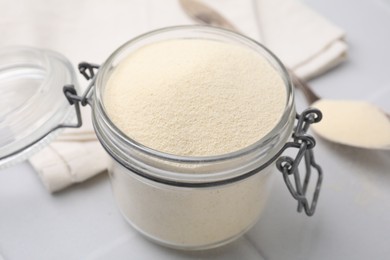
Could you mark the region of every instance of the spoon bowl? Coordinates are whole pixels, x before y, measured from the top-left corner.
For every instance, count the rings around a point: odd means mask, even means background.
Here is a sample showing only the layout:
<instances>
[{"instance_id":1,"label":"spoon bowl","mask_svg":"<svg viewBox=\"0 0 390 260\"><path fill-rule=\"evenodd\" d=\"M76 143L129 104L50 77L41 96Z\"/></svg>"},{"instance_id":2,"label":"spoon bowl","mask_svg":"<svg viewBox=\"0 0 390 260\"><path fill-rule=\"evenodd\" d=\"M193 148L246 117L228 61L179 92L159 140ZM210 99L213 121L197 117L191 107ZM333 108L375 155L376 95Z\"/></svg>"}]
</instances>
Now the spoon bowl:
<instances>
[{"instance_id":1,"label":"spoon bowl","mask_svg":"<svg viewBox=\"0 0 390 260\"><path fill-rule=\"evenodd\" d=\"M390 116L369 102L356 100L340 100L322 99L314 93L308 84L300 79L290 71L294 86L300 89L303 93L308 103L312 106L322 111L324 117L322 121L316 124L313 124L312 129L320 136L328 140L333 142L360 148L384 150L390 150Z\"/></svg>"}]
</instances>

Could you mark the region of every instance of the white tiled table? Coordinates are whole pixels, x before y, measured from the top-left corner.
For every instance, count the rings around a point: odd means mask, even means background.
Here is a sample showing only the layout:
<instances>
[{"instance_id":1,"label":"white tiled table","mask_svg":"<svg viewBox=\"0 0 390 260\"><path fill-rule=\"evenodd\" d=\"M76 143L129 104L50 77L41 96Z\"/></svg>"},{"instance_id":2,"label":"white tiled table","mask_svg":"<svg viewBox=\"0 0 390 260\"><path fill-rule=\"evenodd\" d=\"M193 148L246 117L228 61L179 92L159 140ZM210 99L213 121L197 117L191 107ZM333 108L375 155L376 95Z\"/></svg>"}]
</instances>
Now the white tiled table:
<instances>
[{"instance_id":1,"label":"white tiled table","mask_svg":"<svg viewBox=\"0 0 390 260\"><path fill-rule=\"evenodd\" d=\"M280 175L276 179L270 201L262 218L252 230L242 238L226 247L206 252L185 253L163 248L147 241L129 227L116 208L107 176L103 175L54 195L47 194L29 163L24 163L0 172L0 259L135 259L320 259L389 259L390 251L390 153L355 149L332 144L319 139L316 154L326 174L316 216L309 218L295 212L296 204L288 193ZM349 61L335 70L313 81L312 85L321 96L329 98L353 98L370 100L390 112L390 4L388 0L324 0L320 1L306 0L307 3L346 29L351 48ZM297 98L298 111L307 106L299 92Z\"/></svg>"}]
</instances>

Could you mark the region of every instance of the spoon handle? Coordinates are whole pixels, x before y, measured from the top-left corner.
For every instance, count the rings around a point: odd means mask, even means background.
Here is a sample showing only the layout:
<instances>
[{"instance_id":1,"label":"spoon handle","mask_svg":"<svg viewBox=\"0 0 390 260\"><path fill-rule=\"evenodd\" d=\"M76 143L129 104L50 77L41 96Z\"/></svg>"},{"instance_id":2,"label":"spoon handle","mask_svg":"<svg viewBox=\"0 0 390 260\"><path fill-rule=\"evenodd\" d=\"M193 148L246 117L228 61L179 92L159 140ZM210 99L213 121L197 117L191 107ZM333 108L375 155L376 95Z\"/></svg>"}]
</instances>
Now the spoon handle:
<instances>
[{"instance_id":1,"label":"spoon handle","mask_svg":"<svg viewBox=\"0 0 390 260\"><path fill-rule=\"evenodd\" d=\"M233 24L212 8L198 0L178 0L182 8L187 14L189 16L194 20L198 22L206 25L210 25L219 27L234 31L239 31Z\"/></svg>"},{"instance_id":2,"label":"spoon handle","mask_svg":"<svg viewBox=\"0 0 390 260\"><path fill-rule=\"evenodd\" d=\"M302 90L302 92L304 95L308 103L311 104L320 99L320 97L316 94L312 90L308 83L304 81L299 77L290 69L288 69L288 71L291 77L293 84L293 85Z\"/></svg>"}]
</instances>

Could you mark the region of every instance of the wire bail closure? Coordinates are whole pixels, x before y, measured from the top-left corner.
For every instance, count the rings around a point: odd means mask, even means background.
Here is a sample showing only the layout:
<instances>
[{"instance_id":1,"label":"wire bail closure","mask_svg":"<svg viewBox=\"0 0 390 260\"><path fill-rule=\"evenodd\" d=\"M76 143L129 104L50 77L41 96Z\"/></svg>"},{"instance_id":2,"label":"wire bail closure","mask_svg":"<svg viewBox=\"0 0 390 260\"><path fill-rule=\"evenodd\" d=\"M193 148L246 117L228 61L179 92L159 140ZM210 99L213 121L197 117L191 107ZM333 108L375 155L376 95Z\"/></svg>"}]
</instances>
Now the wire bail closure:
<instances>
[{"instance_id":1,"label":"wire bail closure","mask_svg":"<svg viewBox=\"0 0 390 260\"><path fill-rule=\"evenodd\" d=\"M81 62L78 66L79 71L87 80L91 80L85 91L82 96L78 96L75 89L73 85L65 85L63 89L64 94L68 100L71 105L79 103L83 106L86 106L87 104L92 105L92 101L91 97L92 93L91 90L95 83L95 70L99 69L100 66L98 65L85 62Z\"/></svg>"},{"instance_id":2,"label":"wire bail closure","mask_svg":"<svg viewBox=\"0 0 390 260\"><path fill-rule=\"evenodd\" d=\"M100 66L99 65L85 62L81 62L78 66L79 71L87 80L91 80L85 91L82 96L78 96L76 90L73 85L66 85L63 87L63 91L70 105L75 105L75 109L77 121L75 125L64 125L59 127L66 127L77 128L82 126L82 120L80 108L80 104L83 106L90 105L90 106L94 103L91 97L92 93L92 88L95 83L95 71L93 70L98 70Z\"/></svg>"},{"instance_id":3,"label":"wire bail closure","mask_svg":"<svg viewBox=\"0 0 390 260\"><path fill-rule=\"evenodd\" d=\"M292 136L293 141L288 143L284 146L283 150L293 147L297 148L298 152L294 159L288 156L282 156L276 160L276 165L278 169L282 174L287 187L294 199L298 200L298 206L297 211L301 213L304 208L306 215L311 216L314 214L318 200L323 178L322 168L315 161L313 150L316 144L315 140L312 136L307 134L310 124L319 122L322 118L322 113L318 109L310 108L302 112L302 114L297 114L296 118L298 121ZM310 204L306 195L308 186L312 172L314 169L317 174L317 181L311 202ZM304 160L305 166L305 174L303 184L301 181L298 165ZM290 175L294 177L295 188L290 179Z\"/></svg>"}]
</instances>

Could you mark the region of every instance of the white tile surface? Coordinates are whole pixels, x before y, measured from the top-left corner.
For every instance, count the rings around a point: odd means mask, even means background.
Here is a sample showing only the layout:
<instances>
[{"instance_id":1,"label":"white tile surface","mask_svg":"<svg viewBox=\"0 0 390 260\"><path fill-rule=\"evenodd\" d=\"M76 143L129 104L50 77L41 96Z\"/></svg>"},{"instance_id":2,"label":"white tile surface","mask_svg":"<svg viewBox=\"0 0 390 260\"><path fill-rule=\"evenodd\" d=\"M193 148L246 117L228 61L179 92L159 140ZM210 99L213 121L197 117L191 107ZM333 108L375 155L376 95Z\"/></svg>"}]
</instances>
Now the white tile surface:
<instances>
[{"instance_id":1,"label":"white tile surface","mask_svg":"<svg viewBox=\"0 0 390 260\"><path fill-rule=\"evenodd\" d=\"M261 259L261 255L266 259L386 259L390 253L390 153L349 148L318 140L316 155L324 170L325 176L317 214L309 218L295 212L296 205L286 189L281 176L276 179L270 202L261 220L247 235L227 247L204 252L186 253L163 248L148 242L130 228L121 217L114 203L107 176L102 175L55 195L48 194L27 162L0 172L0 259L97 259ZM330 98L352 98L370 100L390 112L390 79L389 74L390 14L381 1L359 0L306 0L307 3L346 30L351 48L348 62L311 83L320 95ZM299 92L296 102L299 110L307 106ZM152 27L157 18L150 17L146 21ZM240 9L238 16L245 12ZM79 57L75 53L71 59Z\"/></svg>"}]
</instances>

